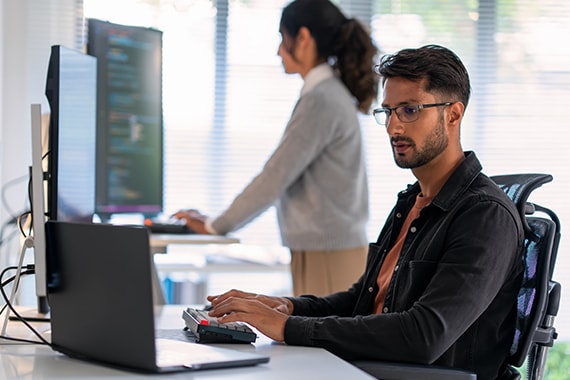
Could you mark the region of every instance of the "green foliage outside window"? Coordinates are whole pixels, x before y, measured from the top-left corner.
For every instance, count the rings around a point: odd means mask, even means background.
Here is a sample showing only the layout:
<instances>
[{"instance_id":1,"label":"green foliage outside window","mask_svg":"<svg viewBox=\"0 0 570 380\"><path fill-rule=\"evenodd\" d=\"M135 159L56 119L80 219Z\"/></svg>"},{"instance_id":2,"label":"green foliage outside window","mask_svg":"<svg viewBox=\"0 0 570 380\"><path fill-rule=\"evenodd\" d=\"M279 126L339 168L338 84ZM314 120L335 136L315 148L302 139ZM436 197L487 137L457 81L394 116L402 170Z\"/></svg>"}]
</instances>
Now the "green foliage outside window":
<instances>
[{"instance_id":1,"label":"green foliage outside window","mask_svg":"<svg viewBox=\"0 0 570 380\"><path fill-rule=\"evenodd\" d=\"M557 342L553 347L548 350L547 363L544 375L544 380L566 380L570 379L570 342ZM520 370L521 374L523 375L523 379L526 379L526 363Z\"/></svg>"}]
</instances>

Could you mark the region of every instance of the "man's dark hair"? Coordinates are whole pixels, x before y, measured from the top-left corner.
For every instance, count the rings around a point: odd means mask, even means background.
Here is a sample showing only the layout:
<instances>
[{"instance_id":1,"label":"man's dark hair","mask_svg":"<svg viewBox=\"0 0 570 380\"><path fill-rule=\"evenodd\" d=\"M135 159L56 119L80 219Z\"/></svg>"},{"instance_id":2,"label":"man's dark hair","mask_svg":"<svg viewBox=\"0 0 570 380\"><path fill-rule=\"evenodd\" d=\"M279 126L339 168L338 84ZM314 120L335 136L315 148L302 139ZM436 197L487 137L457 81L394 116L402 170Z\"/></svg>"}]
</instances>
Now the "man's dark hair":
<instances>
[{"instance_id":1,"label":"man's dark hair","mask_svg":"<svg viewBox=\"0 0 570 380\"><path fill-rule=\"evenodd\" d=\"M418 82L425 79L425 90L440 95L442 101L461 101L467 107L471 92L469 76L465 67L457 55L447 48L437 45L427 45L416 49L404 49L396 53L383 56L379 64L376 68L377 73L381 75L383 82L392 77L401 77L411 81Z\"/></svg>"}]
</instances>

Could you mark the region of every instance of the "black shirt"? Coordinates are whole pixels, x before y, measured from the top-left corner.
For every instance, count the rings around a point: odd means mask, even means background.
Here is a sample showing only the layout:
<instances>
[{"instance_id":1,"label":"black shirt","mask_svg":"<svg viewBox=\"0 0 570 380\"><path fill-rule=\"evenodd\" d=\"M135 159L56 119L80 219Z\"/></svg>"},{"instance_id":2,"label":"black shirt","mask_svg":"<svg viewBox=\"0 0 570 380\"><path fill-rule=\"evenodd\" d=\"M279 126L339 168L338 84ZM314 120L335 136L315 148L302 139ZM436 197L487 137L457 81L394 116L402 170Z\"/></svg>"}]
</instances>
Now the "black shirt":
<instances>
[{"instance_id":1,"label":"black shirt","mask_svg":"<svg viewBox=\"0 0 570 380\"><path fill-rule=\"evenodd\" d=\"M294 305L294 315L288 318L285 328L285 341L289 344L323 347L346 360L381 360L443 365L475 371L479 379L495 379L509 352L514 335L517 296L520 285L522 269L523 231L519 215L513 203L495 183L481 172L481 165L473 152L466 152L464 161L459 165L429 206L425 207L409 229L386 296L384 314L373 314L374 297L378 291L376 280L385 255L393 243L420 190L418 182L399 193L398 200L376 242L371 244L365 273L351 289L324 297L303 296L291 299Z\"/></svg>"}]
</instances>

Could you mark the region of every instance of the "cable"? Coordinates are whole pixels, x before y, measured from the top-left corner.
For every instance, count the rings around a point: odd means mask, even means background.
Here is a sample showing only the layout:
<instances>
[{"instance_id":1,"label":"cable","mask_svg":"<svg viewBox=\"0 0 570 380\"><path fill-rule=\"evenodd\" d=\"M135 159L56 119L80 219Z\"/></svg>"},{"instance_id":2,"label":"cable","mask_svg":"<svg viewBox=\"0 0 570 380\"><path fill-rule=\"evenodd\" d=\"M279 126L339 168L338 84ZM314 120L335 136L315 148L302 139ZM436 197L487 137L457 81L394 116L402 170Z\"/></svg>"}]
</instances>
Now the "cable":
<instances>
[{"instance_id":1,"label":"cable","mask_svg":"<svg viewBox=\"0 0 570 380\"><path fill-rule=\"evenodd\" d=\"M1 315L6 309L7 306L19 322L22 322L40 341L34 341L26 339L20 338L9 337L2 335L0 338L15 341L27 343L43 344L51 347L51 343L46 340L36 329L17 312L11 303L4 289L5 285L6 286L17 279L15 275L4 281L3 280L4 275L10 270L16 270L19 268L15 266L11 266L4 269L0 274L0 292L6 304L5 304L0 312ZM20 274L21 276L35 273L34 266L33 264L24 265L24 269Z\"/></svg>"},{"instance_id":2,"label":"cable","mask_svg":"<svg viewBox=\"0 0 570 380\"><path fill-rule=\"evenodd\" d=\"M42 344L49 345L51 348L51 343L47 342L48 341L42 342L44 341L40 342L34 340L30 340L22 338L18 338L6 336L0 336L0 339L13 341L18 342L36 344ZM40 338L43 339L45 338ZM1 342L0 344L1 346Z\"/></svg>"},{"instance_id":3,"label":"cable","mask_svg":"<svg viewBox=\"0 0 570 380\"><path fill-rule=\"evenodd\" d=\"M18 237L19 233L15 227L6 233L4 230L0 231L0 268L10 264L9 248L14 240L14 238Z\"/></svg>"},{"instance_id":4,"label":"cable","mask_svg":"<svg viewBox=\"0 0 570 380\"><path fill-rule=\"evenodd\" d=\"M25 238L31 235L32 227L33 223L32 225L33 220L31 219L33 215L31 211L27 211L18 216L18 219L17 224L20 231L21 235ZM24 217L29 217L30 221L27 234L24 230L23 221Z\"/></svg>"},{"instance_id":5,"label":"cable","mask_svg":"<svg viewBox=\"0 0 570 380\"><path fill-rule=\"evenodd\" d=\"M6 304L1 311L4 312L7 306L14 315L16 319L24 324L40 341L34 341L26 339L20 338L9 337L2 335L0 338L15 341L30 343L38 343L50 346L51 348L51 343L46 340L38 331L33 328L29 322L18 313L10 302L6 293L5 292L4 287L15 280L17 276L13 276L4 282L3 281L0 288L0 292ZM22 275L33 274L34 272L33 265L27 265L25 270L20 274ZM0 280L1 280L6 271L6 268L0 276ZM14 266L9 269L16 269Z\"/></svg>"},{"instance_id":6,"label":"cable","mask_svg":"<svg viewBox=\"0 0 570 380\"><path fill-rule=\"evenodd\" d=\"M11 266L6 268L1 272L0 277L0 286L2 289L9 284L15 280L15 275L4 282L2 282L2 280L7 271L11 270L15 270L18 268L15 266ZM5 303L1 310L0 311L0 316L5 311L8 306L9 302L7 302L7 296L4 296ZM23 274L27 273L27 270L22 273Z\"/></svg>"},{"instance_id":7,"label":"cable","mask_svg":"<svg viewBox=\"0 0 570 380\"><path fill-rule=\"evenodd\" d=\"M6 261L0 267L10 264L10 259L6 251L6 258L1 250L7 242L20 234L26 239L28 239L28 237L31 233L31 223L30 228L28 234L24 230L23 221L27 215L31 215L31 211L26 211L19 215L16 220L15 226L16 230L12 231L8 237L4 237L4 227L0 232L0 258Z\"/></svg>"},{"instance_id":8,"label":"cable","mask_svg":"<svg viewBox=\"0 0 570 380\"><path fill-rule=\"evenodd\" d=\"M4 269L0 275L0 282L7 270L12 270L17 268L15 267L8 267ZM14 280L12 279L10 279L5 282L1 282L0 286L2 289L11 282ZM0 315L3 313L8 306L8 304L6 301L5 303L1 309L0 310Z\"/></svg>"},{"instance_id":9,"label":"cable","mask_svg":"<svg viewBox=\"0 0 570 380\"><path fill-rule=\"evenodd\" d=\"M6 286L15 280L16 276L14 276L5 281L1 281L6 273L11 270L16 270L19 268L16 266L10 266L5 268L4 268L0 274L0 288L3 290L5 286ZM22 275L30 273L29 270L31 270L33 274L34 272L34 265L32 264L28 264L30 265L26 265L25 269L22 273ZM5 304L0 311L0 315L4 312L9 303L7 297L4 292L3 296L5 303Z\"/></svg>"},{"instance_id":10,"label":"cable","mask_svg":"<svg viewBox=\"0 0 570 380\"><path fill-rule=\"evenodd\" d=\"M5 222L0 229L0 248L7 242L12 239L15 235L15 233L11 233L8 237L4 237L5 233L5 229L12 224L17 225L19 217L15 215L14 211L10 207L9 203L6 197L6 190L10 187L24 181L29 176L22 176L7 182L2 186L1 193L2 204L11 218Z\"/></svg>"},{"instance_id":11,"label":"cable","mask_svg":"<svg viewBox=\"0 0 570 380\"><path fill-rule=\"evenodd\" d=\"M8 200L6 198L6 190L7 188L17 184L26 180L26 179L30 176L26 175L11 180L7 182L2 186L1 195L2 202L4 207L10 216L14 219L16 214L10 208Z\"/></svg>"},{"instance_id":12,"label":"cable","mask_svg":"<svg viewBox=\"0 0 570 380\"><path fill-rule=\"evenodd\" d=\"M4 232L6 227L12 224L10 220L9 222L5 223L0 229L0 247L6 242L10 240L17 234L17 231L13 231L8 237L4 238ZM14 224L17 224L17 219L16 219Z\"/></svg>"}]
</instances>

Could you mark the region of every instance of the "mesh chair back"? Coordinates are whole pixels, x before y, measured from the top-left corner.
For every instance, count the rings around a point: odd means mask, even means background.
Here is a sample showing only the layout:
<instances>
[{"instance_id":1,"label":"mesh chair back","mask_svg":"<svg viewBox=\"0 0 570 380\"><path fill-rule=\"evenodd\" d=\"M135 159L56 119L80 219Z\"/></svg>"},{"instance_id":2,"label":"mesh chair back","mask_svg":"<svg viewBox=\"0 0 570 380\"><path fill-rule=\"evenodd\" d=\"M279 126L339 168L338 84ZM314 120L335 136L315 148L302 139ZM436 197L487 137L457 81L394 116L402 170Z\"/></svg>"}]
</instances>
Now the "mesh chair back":
<instances>
[{"instance_id":1,"label":"mesh chair back","mask_svg":"<svg viewBox=\"0 0 570 380\"><path fill-rule=\"evenodd\" d=\"M491 177L506 194L512 199L520 213L525 231L525 242L522 257L524 264L524 270L523 279L518 299L516 329L513 343L507 364L520 368L536 343L536 335L544 319L548 305L549 291L549 283L552 276L560 234L560 223L557 216L549 209L528 202L528 198L533 190L553 180L552 175L531 173L532 174L516 174ZM532 216L537 210L547 214L548 218Z\"/></svg>"},{"instance_id":2,"label":"mesh chair back","mask_svg":"<svg viewBox=\"0 0 570 380\"><path fill-rule=\"evenodd\" d=\"M523 280L518 297L518 309L515 335L512 347L509 363L517 367L522 365L534 340L534 332L542 320L548 297L548 282L551 271L550 266L550 260L556 228L551 220L539 218L527 218L528 223L535 235L535 239L525 239L525 251L523 252L524 268Z\"/></svg>"}]
</instances>

